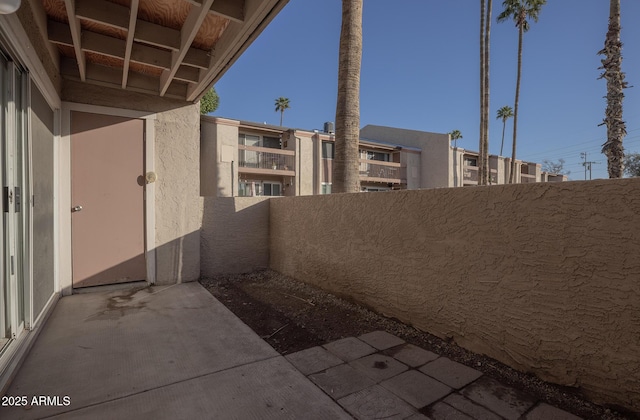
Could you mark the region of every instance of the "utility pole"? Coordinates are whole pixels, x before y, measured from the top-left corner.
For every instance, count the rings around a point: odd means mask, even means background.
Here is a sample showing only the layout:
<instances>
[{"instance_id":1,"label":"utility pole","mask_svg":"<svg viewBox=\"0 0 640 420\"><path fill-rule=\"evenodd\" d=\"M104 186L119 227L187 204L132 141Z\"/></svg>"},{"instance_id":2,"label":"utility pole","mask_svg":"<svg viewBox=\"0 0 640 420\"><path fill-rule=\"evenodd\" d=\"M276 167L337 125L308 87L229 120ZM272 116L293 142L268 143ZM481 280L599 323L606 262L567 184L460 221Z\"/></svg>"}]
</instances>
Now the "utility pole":
<instances>
[{"instance_id":1,"label":"utility pole","mask_svg":"<svg viewBox=\"0 0 640 420\"><path fill-rule=\"evenodd\" d=\"M587 161L587 152L583 152L579 155L584 159L583 163L582 163L585 169L585 181L587 178L587 169L589 172L589 180L593 179L592 178L592 164L597 164L600 162L591 161Z\"/></svg>"}]
</instances>

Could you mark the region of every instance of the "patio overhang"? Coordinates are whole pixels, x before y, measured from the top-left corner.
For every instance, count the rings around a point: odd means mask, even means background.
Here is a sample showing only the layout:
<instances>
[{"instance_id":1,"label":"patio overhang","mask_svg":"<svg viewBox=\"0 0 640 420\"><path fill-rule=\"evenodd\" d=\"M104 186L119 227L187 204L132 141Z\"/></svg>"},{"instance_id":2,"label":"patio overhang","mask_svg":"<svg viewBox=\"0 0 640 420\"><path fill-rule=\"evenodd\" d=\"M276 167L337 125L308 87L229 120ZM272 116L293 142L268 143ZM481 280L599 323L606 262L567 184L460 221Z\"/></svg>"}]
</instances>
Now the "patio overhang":
<instances>
[{"instance_id":1,"label":"patio overhang","mask_svg":"<svg viewBox=\"0 0 640 420\"><path fill-rule=\"evenodd\" d=\"M284 6L289 0L37 0L42 2L47 19L47 37L60 57L60 74L67 79L195 102L213 85Z\"/></svg>"}]
</instances>

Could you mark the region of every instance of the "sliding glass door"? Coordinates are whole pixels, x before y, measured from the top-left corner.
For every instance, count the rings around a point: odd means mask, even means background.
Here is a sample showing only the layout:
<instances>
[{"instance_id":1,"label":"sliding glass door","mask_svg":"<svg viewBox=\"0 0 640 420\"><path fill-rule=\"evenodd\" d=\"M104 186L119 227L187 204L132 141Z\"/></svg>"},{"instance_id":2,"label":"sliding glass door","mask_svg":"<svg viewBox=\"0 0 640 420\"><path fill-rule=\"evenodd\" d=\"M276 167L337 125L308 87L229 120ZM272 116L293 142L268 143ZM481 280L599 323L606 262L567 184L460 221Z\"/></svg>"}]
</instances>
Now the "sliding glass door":
<instances>
[{"instance_id":1,"label":"sliding glass door","mask_svg":"<svg viewBox=\"0 0 640 420\"><path fill-rule=\"evenodd\" d=\"M2 104L2 110L0 118L0 133L2 144L0 151L0 162L2 166L0 174L3 214L1 228L2 234L0 268L2 279L0 294L0 348L5 349L10 342L18 337L25 328L27 318L28 301L25 289L27 281L29 254L29 238L30 192L28 176L28 144L26 132L27 74L0 52L0 100Z\"/></svg>"}]
</instances>

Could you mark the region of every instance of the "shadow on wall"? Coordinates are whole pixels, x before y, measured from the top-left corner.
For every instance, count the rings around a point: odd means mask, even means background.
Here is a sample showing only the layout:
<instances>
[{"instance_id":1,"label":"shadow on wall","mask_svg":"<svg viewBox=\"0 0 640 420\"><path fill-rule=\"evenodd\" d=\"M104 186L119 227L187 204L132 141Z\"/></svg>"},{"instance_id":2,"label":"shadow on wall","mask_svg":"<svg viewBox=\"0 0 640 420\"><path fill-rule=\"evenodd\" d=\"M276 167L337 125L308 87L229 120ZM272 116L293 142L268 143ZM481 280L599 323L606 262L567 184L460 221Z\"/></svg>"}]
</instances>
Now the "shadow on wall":
<instances>
[{"instance_id":1,"label":"shadow on wall","mask_svg":"<svg viewBox=\"0 0 640 420\"><path fill-rule=\"evenodd\" d=\"M155 257L156 285L168 285L199 280L199 267L200 261L199 254L200 232L195 231L155 248ZM83 279L73 279L73 288L79 288L148 280L148 276L140 275L139 265L140 259L145 257L141 254L95 272Z\"/></svg>"},{"instance_id":2,"label":"shadow on wall","mask_svg":"<svg viewBox=\"0 0 640 420\"><path fill-rule=\"evenodd\" d=\"M195 231L175 239L156 247L156 285L162 285L173 284L194 281L198 280L200 276L200 231Z\"/></svg>"},{"instance_id":3,"label":"shadow on wall","mask_svg":"<svg viewBox=\"0 0 640 420\"><path fill-rule=\"evenodd\" d=\"M269 260L269 197L204 197L204 210L201 234L201 275L205 277L223 273L243 273L268 268Z\"/></svg>"},{"instance_id":4,"label":"shadow on wall","mask_svg":"<svg viewBox=\"0 0 640 420\"><path fill-rule=\"evenodd\" d=\"M535 374L557 384L579 387L596 402L616 404L640 411L640 342L638 338L640 291L640 259L640 178L630 179L525 184L401 191L378 194L334 194L327 196L287 197L270 202L270 268L353 300L439 337L449 338L471 351L485 354L519 370Z\"/></svg>"}]
</instances>

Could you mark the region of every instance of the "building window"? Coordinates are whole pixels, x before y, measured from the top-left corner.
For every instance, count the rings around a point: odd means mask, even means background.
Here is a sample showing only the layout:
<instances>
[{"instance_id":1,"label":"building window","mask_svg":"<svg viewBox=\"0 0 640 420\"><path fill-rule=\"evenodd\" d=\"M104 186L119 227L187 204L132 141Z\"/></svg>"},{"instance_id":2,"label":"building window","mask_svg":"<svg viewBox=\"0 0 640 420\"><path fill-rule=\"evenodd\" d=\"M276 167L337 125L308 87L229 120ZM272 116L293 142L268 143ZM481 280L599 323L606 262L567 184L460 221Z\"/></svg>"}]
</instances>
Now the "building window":
<instances>
[{"instance_id":1,"label":"building window","mask_svg":"<svg viewBox=\"0 0 640 420\"><path fill-rule=\"evenodd\" d=\"M281 194L281 184L279 183L264 182L263 185L263 194L261 195L268 196L280 196Z\"/></svg>"},{"instance_id":2,"label":"building window","mask_svg":"<svg viewBox=\"0 0 640 420\"><path fill-rule=\"evenodd\" d=\"M465 157L464 160L464 165L466 166L470 166L477 167L477 158Z\"/></svg>"},{"instance_id":3,"label":"building window","mask_svg":"<svg viewBox=\"0 0 640 420\"><path fill-rule=\"evenodd\" d=\"M263 136L263 143L262 147L278 149L281 149L281 141L279 137L273 137Z\"/></svg>"},{"instance_id":4,"label":"building window","mask_svg":"<svg viewBox=\"0 0 640 420\"><path fill-rule=\"evenodd\" d=\"M321 187L321 194L331 194L331 190L332 184L330 183L325 183L323 182Z\"/></svg>"},{"instance_id":5,"label":"building window","mask_svg":"<svg viewBox=\"0 0 640 420\"><path fill-rule=\"evenodd\" d=\"M335 149L335 147L334 142L327 141L323 141L322 144L322 158L327 159L334 159Z\"/></svg>"},{"instance_id":6,"label":"building window","mask_svg":"<svg viewBox=\"0 0 640 420\"><path fill-rule=\"evenodd\" d=\"M258 147L262 146L262 144L260 136L255 135L243 134L239 134L238 140L238 144L246 146L253 146Z\"/></svg>"},{"instance_id":7,"label":"building window","mask_svg":"<svg viewBox=\"0 0 640 420\"><path fill-rule=\"evenodd\" d=\"M282 183L272 182L255 181L251 180L243 180L239 182L238 195L241 197L264 196L282 196Z\"/></svg>"},{"instance_id":8,"label":"building window","mask_svg":"<svg viewBox=\"0 0 640 420\"><path fill-rule=\"evenodd\" d=\"M272 148L277 149L281 149L281 141L280 137L274 137L255 135L241 133L238 137L238 144L240 145L258 147Z\"/></svg>"},{"instance_id":9,"label":"building window","mask_svg":"<svg viewBox=\"0 0 640 420\"><path fill-rule=\"evenodd\" d=\"M390 160L390 155L389 153L379 152L370 151L366 150L362 150L361 153L361 157L367 160L371 160L389 162Z\"/></svg>"}]
</instances>

